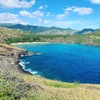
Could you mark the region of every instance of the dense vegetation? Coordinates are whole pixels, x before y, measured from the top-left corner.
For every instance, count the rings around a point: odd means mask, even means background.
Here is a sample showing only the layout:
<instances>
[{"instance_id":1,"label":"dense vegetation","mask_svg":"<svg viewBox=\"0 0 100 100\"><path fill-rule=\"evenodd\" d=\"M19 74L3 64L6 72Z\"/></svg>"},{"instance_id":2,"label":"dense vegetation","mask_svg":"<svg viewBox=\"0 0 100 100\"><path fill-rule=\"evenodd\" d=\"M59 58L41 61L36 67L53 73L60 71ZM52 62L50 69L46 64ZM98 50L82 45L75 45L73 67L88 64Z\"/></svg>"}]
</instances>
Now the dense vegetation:
<instances>
[{"instance_id":1,"label":"dense vegetation","mask_svg":"<svg viewBox=\"0 0 100 100\"><path fill-rule=\"evenodd\" d=\"M46 86L48 89L48 87L60 89L58 88L66 88L64 89L70 88L68 89L77 88L78 86L78 84L76 83L70 84L72 83L66 83L54 81L46 80L44 79L43 81L42 78L40 78L34 79L34 75L33 78L30 74L29 77L26 73L26 75L21 75L20 73L14 74L12 74L9 70L7 71L11 73L6 73L6 70L5 73L2 75L0 72L0 100L61 100L59 99L60 97L58 90L55 91L55 94L52 94L50 97L50 92L48 91L48 93L44 93L48 90L43 90L45 89L44 88L46 89ZM38 81L42 81L39 84L38 86L38 83L35 83L36 80ZM45 86L42 86L41 88L41 84L43 84L43 82ZM28 83L25 81L29 81Z\"/></svg>"},{"instance_id":2,"label":"dense vegetation","mask_svg":"<svg viewBox=\"0 0 100 100\"><path fill-rule=\"evenodd\" d=\"M7 44L19 42L59 42L74 43L84 44L93 45L100 45L100 31L95 31L97 32L86 34L74 34L72 35L68 34L64 35L58 34L30 34L32 33L28 34L23 34L19 35L16 37L10 37L5 39L5 41Z\"/></svg>"},{"instance_id":3,"label":"dense vegetation","mask_svg":"<svg viewBox=\"0 0 100 100\"><path fill-rule=\"evenodd\" d=\"M29 93L28 93L31 87L30 85L24 82L24 80L19 78L15 76L8 76L10 75L4 76L0 75L0 100L19 100L23 98L29 98L28 95L29 97Z\"/></svg>"},{"instance_id":4,"label":"dense vegetation","mask_svg":"<svg viewBox=\"0 0 100 100\"><path fill-rule=\"evenodd\" d=\"M59 42L74 43L86 44L93 45L100 45L100 30L98 30L92 33L82 34L52 34L54 33L50 34L36 34L24 32L20 30L17 30L5 28L1 27L0 30L0 42L3 43L12 44L10 43L25 42Z\"/></svg>"}]
</instances>

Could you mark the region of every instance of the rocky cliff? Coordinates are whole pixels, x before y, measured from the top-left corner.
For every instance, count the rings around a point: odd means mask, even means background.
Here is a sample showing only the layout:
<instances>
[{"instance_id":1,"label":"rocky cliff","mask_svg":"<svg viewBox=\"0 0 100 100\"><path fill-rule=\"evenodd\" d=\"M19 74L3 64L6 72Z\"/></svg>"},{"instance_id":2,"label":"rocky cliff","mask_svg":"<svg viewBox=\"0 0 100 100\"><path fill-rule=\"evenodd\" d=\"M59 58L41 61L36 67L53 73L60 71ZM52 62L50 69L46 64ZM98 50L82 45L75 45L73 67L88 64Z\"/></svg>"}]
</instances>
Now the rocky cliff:
<instances>
[{"instance_id":1,"label":"rocky cliff","mask_svg":"<svg viewBox=\"0 0 100 100\"><path fill-rule=\"evenodd\" d=\"M19 57L22 55L27 55L27 51L23 50L24 49L19 49L15 47L2 44L0 44L0 73L3 73L1 74L5 73L10 74L8 73L13 73L22 72L22 70L20 70L20 66L18 65Z\"/></svg>"}]
</instances>

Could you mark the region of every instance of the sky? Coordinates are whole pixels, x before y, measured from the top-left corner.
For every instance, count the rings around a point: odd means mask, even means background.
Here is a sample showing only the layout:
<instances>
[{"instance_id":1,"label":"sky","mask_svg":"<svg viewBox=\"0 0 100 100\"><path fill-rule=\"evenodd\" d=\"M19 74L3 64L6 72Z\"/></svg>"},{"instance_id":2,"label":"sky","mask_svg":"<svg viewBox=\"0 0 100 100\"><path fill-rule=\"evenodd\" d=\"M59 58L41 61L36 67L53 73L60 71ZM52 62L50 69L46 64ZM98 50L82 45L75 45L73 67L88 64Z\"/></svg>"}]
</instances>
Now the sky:
<instances>
[{"instance_id":1,"label":"sky","mask_svg":"<svg viewBox=\"0 0 100 100\"><path fill-rule=\"evenodd\" d=\"M70 28L74 29L79 30L86 28L92 28L96 29L100 28L100 0L0 0L0 23L10 23L19 24L17 23L28 25L26 24L33 25L44 26L49 27L56 26L54 27L66 28Z\"/></svg>"}]
</instances>

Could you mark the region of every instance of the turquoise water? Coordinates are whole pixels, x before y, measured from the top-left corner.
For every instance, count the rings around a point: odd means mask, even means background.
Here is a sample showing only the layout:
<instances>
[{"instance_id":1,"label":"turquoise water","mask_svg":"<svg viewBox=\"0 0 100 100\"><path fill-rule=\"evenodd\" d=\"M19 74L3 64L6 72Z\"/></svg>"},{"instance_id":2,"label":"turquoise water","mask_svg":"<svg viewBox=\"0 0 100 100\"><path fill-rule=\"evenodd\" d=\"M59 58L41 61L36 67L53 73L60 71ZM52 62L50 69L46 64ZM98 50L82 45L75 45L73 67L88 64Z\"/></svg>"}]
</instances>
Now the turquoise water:
<instances>
[{"instance_id":1,"label":"turquoise water","mask_svg":"<svg viewBox=\"0 0 100 100\"><path fill-rule=\"evenodd\" d=\"M58 80L66 82L71 82L88 83L93 83L100 84L100 47L89 46L77 44L73 44L55 43L50 43L46 44L29 44L17 45L17 46L25 49L29 51L30 52L37 52L37 54L35 55L25 56L20 58L21 61L20 64L23 65L23 69L27 71L30 71L31 73L39 75L49 79Z\"/></svg>"}]
</instances>

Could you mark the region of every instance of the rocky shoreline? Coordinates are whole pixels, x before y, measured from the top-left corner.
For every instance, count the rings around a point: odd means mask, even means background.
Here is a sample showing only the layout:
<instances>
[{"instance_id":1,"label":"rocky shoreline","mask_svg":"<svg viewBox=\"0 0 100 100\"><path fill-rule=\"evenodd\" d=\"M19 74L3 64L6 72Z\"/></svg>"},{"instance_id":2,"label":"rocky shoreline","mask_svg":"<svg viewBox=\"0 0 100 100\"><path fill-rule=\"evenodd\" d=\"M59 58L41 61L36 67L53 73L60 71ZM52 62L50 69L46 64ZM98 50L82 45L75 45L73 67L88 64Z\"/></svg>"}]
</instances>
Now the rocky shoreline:
<instances>
[{"instance_id":1,"label":"rocky shoreline","mask_svg":"<svg viewBox=\"0 0 100 100\"><path fill-rule=\"evenodd\" d=\"M23 49L17 48L13 46L11 46L4 44L0 44L0 73L10 72L13 73L18 73L16 72L20 73L18 72L22 73L26 73L31 74L30 72L24 70L20 64L18 63L20 62L19 59L22 55L25 56L25 55L38 54L36 53L27 53L29 52ZM95 44L94 46L96 46Z\"/></svg>"},{"instance_id":2,"label":"rocky shoreline","mask_svg":"<svg viewBox=\"0 0 100 100\"><path fill-rule=\"evenodd\" d=\"M26 72L21 68L23 67L19 65L19 59L21 55L28 55L28 52L22 49L17 48L12 46L1 44L0 45L0 72L1 74L6 73L20 73L24 72L22 73Z\"/></svg>"}]
</instances>

